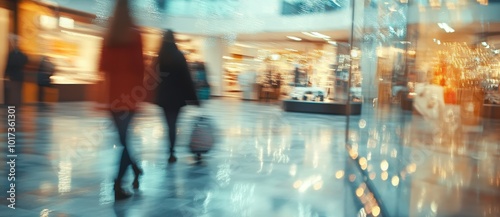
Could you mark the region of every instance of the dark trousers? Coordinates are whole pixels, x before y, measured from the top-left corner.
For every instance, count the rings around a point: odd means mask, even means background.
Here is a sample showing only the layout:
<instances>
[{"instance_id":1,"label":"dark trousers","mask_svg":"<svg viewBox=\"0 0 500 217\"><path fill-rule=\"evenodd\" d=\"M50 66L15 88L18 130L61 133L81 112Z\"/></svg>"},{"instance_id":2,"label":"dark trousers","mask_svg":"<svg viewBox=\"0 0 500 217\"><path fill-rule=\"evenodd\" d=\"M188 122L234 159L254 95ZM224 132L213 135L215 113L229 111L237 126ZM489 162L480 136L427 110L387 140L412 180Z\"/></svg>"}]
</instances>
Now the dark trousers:
<instances>
[{"instance_id":1,"label":"dark trousers","mask_svg":"<svg viewBox=\"0 0 500 217\"><path fill-rule=\"evenodd\" d=\"M23 82L21 81L14 81L12 79L9 83L8 94L6 100L5 99L6 104L15 105L21 105L23 100L23 91L22 93L23 87Z\"/></svg>"},{"instance_id":2,"label":"dark trousers","mask_svg":"<svg viewBox=\"0 0 500 217\"><path fill-rule=\"evenodd\" d=\"M45 102L45 88L49 86L46 86L38 85L38 102L42 102L41 103Z\"/></svg>"},{"instance_id":3,"label":"dark trousers","mask_svg":"<svg viewBox=\"0 0 500 217\"><path fill-rule=\"evenodd\" d=\"M116 180L118 182L122 180L129 165L132 165L133 167L137 167L136 162L131 159L130 154L128 149L127 138L127 133L128 127L132 119L135 112L131 111L111 111L111 113L114 123L119 135L119 139L120 143L123 147L122 155L120 160L118 174Z\"/></svg>"},{"instance_id":4,"label":"dark trousers","mask_svg":"<svg viewBox=\"0 0 500 217\"><path fill-rule=\"evenodd\" d=\"M176 123L177 125L177 121L180 111L181 108L163 108L164 113L167 123L168 127L169 141L169 148L170 154L174 154L174 149L176 138L177 128Z\"/></svg>"}]
</instances>

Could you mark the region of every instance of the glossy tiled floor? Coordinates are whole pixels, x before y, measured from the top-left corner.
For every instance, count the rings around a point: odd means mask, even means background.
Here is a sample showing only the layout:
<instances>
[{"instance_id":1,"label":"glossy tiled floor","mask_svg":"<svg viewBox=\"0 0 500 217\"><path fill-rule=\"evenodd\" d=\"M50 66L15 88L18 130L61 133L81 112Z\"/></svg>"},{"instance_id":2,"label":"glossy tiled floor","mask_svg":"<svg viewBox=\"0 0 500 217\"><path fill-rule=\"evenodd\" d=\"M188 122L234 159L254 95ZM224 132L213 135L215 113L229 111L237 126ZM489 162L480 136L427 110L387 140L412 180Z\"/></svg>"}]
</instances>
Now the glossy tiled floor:
<instances>
[{"instance_id":1,"label":"glossy tiled floor","mask_svg":"<svg viewBox=\"0 0 500 217\"><path fill-rule=\"evenodd\" d=\"M130 138L136 156L145 173L141 180L141 187L131 199L115 203L112 196L112 183L117 167L116 163L120 150L106 112L95 110L92 104L85 102L57 104L46 110L31 106L17 107L16 207L15 211L7 208L8 200L1 199L0 216L173 216L177 217L206 216L271 216L312 216L356 216L362 205L364 195L375 196L385 216L500 216L499 138L494 132L500 129L498 122L489 122L482 132L480 145L469 144L468 147L485 147L478 158L472 158L467 154L470 149L449 153L446 148L420 147L406 141L419 140L404 136L388 141L383 132L413 132L418 118L402 121L400 117L380 118L369 107L366 114L351 119L350 123L357 123L349 134L352 141L358 142L356 161L349 157L345 144L346 116L289 113L283 112L278 105L227 99L213 99L203 109L187 107L181 117L178 132L178 162L170 165L166 162L166 137L160 109L147 104L132 124ZM217 126L219 142L212 152L206 155L201 164L196 164L187 148L192 121L200 113L211 115ZM2 143L0 161L6 162L7 146L5 125L1 125ZM365 213L378 214L377 206L366 206ZM2 178L2 193L7 191L8 179ZM6 108L1 110L2 120L6 118ZM0 177L7 177L6 170L2 169ZM358 163L363 155L368 163ZM385 160L389 169L382 168ZM7 198L6 192L1 196Z\"/></svg>"}]
</instances>

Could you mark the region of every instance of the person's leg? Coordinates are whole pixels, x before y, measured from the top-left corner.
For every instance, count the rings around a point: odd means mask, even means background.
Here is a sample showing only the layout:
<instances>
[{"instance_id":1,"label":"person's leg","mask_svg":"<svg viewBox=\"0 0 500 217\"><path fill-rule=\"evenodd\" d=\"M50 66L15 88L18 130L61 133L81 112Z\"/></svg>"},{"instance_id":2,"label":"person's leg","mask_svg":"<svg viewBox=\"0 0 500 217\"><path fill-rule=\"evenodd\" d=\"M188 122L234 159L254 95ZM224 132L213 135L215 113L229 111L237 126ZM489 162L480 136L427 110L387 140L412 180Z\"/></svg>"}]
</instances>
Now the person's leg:
<instances>
[{"instance_id":1,"label":"person's leg","mask_svg":"<svg viewBox=\"0 0 500 217\"><path fill-rule=\"evenodd\" d=\"M11 79L10 83L9 98L10 102L9 103L13 105L20 106L22 103L22 82L18 81L12 81Z\"/></svg>"},{"instance_id":2,"label":"person's leg","mask_svg":"<svg viewBox=\"0 0 500 217\"><path fill-rule=\"evenodd\" d=\"M122 112L112 112L113 119L119 135L119 139L120 143L123 147L122 158L121 156L120 164L120 168L117 176L117 180L121 180L123 177L126 171L127 167L131 164L132 164L132 161L129 154L127 142L127 133L128 127L131 121L134 114L133 112L129 111L126 111Z\"/></svg>"},{"instance_id":3,"label":"person's leg","mask_svg":"<svg viewBox=\"0 0 500 217\"><path fill-rule=\"evenodd\" d=\"M166 119L168 127L169 137L169 153L170 155L169 162L175 162L176 160L174 153L175 151L175 147L177 128L176 124L180 112L180 108L176 109L165 109L164 107L164 112Z\"/></svg>"},{"instance_id":4,"label":"person's leg","mask_svg":"<svg viewBox=\"0 0 500 217\"><path fill-rule=\"evenodd\" d=\"M43 97L44 99L43 92L43 86L39 85L38 86L38 102L39 104L43 103Z\"/></svg>"},{"instance_id":5,"label":"person's leg","mask_svg":"<svg viewBox=\"0 0 500 217\"><path fill-rule=\"evenodd\" d=\"M123 199L132 196L121 188L121 182L125 174L127 167L132 164L132 161L128 149L127 140L127 133L128 125L130 124L132 117L134 113L129 111L124 111L116 112L112 111L111 114L119 135L119 139L120 143L123 147L121 158L120 160L118 173L115 182L114 191L115 189L115 199Z\"/></svg>"}]
</instances>

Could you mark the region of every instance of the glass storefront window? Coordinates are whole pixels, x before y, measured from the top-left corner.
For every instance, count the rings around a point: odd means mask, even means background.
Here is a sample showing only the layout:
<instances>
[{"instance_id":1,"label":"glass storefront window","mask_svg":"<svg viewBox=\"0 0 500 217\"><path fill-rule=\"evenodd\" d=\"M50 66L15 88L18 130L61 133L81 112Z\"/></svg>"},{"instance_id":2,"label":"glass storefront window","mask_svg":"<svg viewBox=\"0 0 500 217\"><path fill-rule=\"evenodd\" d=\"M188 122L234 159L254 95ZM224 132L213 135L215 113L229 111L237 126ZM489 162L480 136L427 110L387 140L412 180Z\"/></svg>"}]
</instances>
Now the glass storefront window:
<instances>
[{"instance_id":1,"label":"glass storefront window","mask_svg":"<svg viewBox=\"0 0 500 217\"><path fill-rule=\"evenodd\" d=\"M494 181L500 178L500 172L490 165L500 163L498 156L498 136L494 134L498 129L500 106L498 102L499 63L500 58L499 43L500 18L494 15L500 4L496 1L354 1L351 50L359 49L364 103L361 114L349 116L346 137L350 161L356 165L379 204L381 216L445 216L454 215L477 216L495 216L499 214L491 212L499 196L490 193L498 191L498 183ZM351 66L351 77L357 68ZM474 200L469 197L473 192Z\"/></svg>"}]
</instances>

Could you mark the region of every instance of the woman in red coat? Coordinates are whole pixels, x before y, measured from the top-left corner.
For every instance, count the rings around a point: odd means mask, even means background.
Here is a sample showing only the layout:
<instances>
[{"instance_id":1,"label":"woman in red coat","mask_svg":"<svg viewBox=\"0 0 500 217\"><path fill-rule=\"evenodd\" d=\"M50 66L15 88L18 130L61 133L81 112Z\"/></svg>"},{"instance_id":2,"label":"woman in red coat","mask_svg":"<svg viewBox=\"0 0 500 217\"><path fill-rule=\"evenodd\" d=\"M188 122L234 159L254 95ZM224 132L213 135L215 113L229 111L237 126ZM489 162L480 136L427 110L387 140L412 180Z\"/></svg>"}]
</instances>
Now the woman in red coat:
<instances>
[{"instance_id":1,"label":"woman in red coat","mask_svg":"<svg viewBox=\"0 0 500 217\"><path fill-rule=\"evenodd\" d=\"M142 87L145 68L143 57L141 36L139 31L135 26L129 13L129 9L127 0L118 0L115 10L113 19L111 21L108 32L104 39L100 62L100 70L104 72L108 87L109 109L118 132L120 142L123 147L118 174L115 180L114 188L115 194L115 200L125 199L132 195L121 187L122 178L130 164L135 174L133 188L139 188L138 177L142 172L130 156L127 144L127 129L138 107L138 105L145 97L144 87Z\"/></svg>"}]
</instances>

